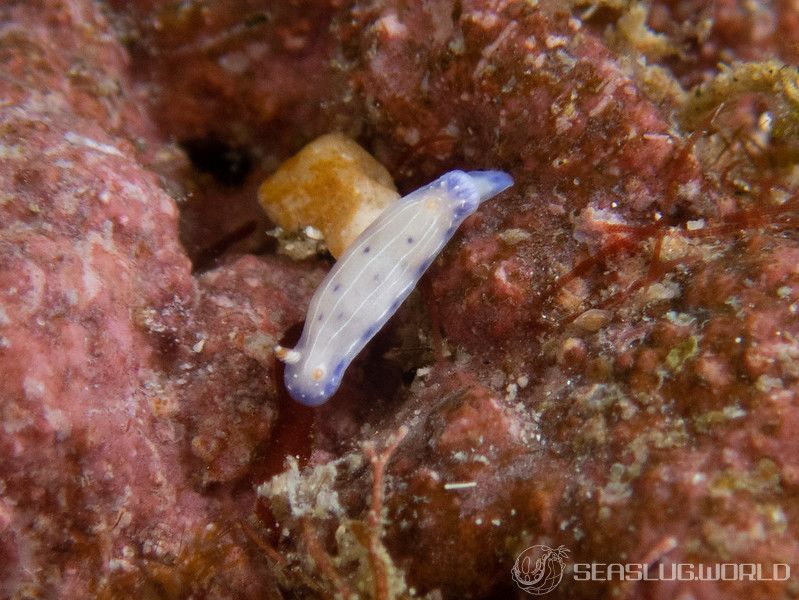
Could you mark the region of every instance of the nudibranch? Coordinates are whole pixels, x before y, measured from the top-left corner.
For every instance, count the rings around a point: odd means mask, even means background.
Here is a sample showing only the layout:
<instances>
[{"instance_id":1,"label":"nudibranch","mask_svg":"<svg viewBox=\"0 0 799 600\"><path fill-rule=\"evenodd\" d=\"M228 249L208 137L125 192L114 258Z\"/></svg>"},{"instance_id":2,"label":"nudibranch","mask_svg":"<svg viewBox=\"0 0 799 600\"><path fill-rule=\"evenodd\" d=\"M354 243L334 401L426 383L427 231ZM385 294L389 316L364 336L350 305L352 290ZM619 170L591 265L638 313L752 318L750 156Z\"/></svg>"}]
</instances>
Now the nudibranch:
<instances>
[{"instance_id":1,"label":"nudibranch","mask_svg":"<svg viewBox=\"0 0 799 600\"><path fill-rule=\"evenodd\" d=\"M475 211L480 204L511 186L514 180L502 171L455 171L448 173L390 205L357 237L328 273L311 300L301 338L294 349L276 347L277 356L286 363L285 384L291 396L300 403L311 406L321 405L338 390L345 368L396 311L465 218Z\"/></svg>"}]
</instances>

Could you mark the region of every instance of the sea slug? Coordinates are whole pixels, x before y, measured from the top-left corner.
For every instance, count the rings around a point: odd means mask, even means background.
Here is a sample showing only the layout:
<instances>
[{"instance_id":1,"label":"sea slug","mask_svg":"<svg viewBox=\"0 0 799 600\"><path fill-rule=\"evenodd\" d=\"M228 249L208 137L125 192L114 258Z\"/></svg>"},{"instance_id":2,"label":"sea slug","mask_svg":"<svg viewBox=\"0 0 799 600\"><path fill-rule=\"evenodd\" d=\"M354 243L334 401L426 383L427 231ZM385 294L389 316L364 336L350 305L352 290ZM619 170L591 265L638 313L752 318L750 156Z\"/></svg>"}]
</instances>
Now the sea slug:
<instances>
[{"instance_id":1,"label":"sea slug","mask_svg":"<svg viewBox=\"0 0 799 600\"><path fill-rule=\"evenodd\" d=\"M394 313L465 218L476 210L481 203L511 186L514 180L502 171L452 171L390 205L358 237L335 264L313 296L300 340L294 349L276 348L276 355L286 363L285 384L291 396L300 403L314 407L323 403L338 390L345 368Z\"/></svg>"}]
</instances>

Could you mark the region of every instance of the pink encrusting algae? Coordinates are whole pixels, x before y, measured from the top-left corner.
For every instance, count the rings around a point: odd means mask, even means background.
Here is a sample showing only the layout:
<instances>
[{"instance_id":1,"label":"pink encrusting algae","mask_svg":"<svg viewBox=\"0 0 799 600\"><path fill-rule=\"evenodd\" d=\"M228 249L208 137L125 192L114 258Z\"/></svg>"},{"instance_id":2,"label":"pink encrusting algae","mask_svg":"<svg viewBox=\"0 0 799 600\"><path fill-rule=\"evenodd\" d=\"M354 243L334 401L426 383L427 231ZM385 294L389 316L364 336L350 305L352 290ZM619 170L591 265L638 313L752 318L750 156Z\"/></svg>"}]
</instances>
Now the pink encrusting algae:
<instances>
[{"instance_id":1,"label":"pink encrusting algae","mask_svg":"<svg viewBox=\"0 0 799 600\"><path fill-rule=\"evenodd\" d=\"M0 596L39 597L493 598L518 594L510 571L518 555L535 544L570 550L563 564L629 562L650 564L799 563L797 409L799 280L795 178L797 9L790 3L584 2L464 0L281 3L241 0L218 6L203 2L43 0L0 7L3 72L0 82L0 392L4 426L0 430ZM259 184L307 142L333 130L355 139L387 168L402 195L452 169L500 168L515 177L515 187L468 218L405 305L354 361L332 401L313 412L289 402L272 347L294 345L309 299L331 264L326 256L298 261L276 256L255 194ZM795 575L783 581L576 581L569 568L548 598L786 598L796 593Z\"/></svg>"}]
</instances>

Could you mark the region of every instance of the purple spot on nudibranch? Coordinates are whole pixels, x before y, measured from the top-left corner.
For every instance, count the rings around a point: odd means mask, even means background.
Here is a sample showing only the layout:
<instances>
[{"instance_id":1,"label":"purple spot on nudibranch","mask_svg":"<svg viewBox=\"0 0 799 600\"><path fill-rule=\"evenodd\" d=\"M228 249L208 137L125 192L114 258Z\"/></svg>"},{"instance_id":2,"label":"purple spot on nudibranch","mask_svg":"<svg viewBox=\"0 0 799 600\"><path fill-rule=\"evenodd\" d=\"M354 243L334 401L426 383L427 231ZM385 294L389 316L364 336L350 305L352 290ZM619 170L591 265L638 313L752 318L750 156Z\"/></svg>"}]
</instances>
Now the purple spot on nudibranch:
<instances>
[{"instance_id":1,"label":"purple spot on nudibranch","mask_svg":"<svg viewBox=\"0 0 799 600\"><path fill-rule=\"evenodd\" d=\"M338 292L342 285L338 284L338 283L333 286L333 292Z\"/></svg>"},{"instance_id":2,"label":"purple spot on nudibranch","mask_svg":"<svg viewBox=\"0 0 799 600\"><path fill-rule=\"evenodd\" d=\"M407 243L410 244L412 244L414 242L414 238L412 237L408 237L407 239Z\"/></svg>"},{"instance_id":3,"label":"purple spot on nudibranch","mask_svg":"<svg viewBox=\"0 0 799 600\"><path fill-rule=\"evenodd\" d=\"M363 252L364 254L368 254L370 252L371 248L371 247L367 245L367 246L364 247Z\"/></svg>"}]
</instances>

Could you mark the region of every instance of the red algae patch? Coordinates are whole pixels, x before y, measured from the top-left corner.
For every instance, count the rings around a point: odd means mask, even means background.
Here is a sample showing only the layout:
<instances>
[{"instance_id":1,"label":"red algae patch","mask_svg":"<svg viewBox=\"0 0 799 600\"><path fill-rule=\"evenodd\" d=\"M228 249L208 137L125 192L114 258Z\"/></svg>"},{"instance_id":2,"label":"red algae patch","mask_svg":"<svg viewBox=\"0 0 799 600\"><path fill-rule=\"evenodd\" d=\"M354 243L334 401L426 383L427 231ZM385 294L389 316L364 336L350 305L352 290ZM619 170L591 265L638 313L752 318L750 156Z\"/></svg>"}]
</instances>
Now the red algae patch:
<instances>
[{"instance_id":1,"label":"red algae patch","mask_svg":"<svg viewBox=\"0 0 799 600\"><path fill-rule=\"evenodd\" d=\"M769 580L579 580L578 565L630 563L662 567L724 564L773 566L799 564L799 411L799 312L796 71L799 13L791 3L457 1L300 2L43 1L2 6L0 105L0 452L0 596L80 598L520 598L510 570L530 547L566 548L562 577L549 599L783 598L797 595L797 574ZM281 182L280 197L318 198L329 243L351 226L361 182L404 193L452 168L505 169L518 185L468 218L410 300L354 363L339 396L313 414L289 409L271 348L300 326L309 298L330 264L324 257L293 260L278 256L264 231L310 225L287 203L269 224L261 215L256 186L271 175ZM308 185L304 145L331 131L321 178ZM342 163L356 140L374 154Z\"/></svg>"}]
</instances>

